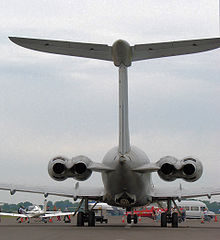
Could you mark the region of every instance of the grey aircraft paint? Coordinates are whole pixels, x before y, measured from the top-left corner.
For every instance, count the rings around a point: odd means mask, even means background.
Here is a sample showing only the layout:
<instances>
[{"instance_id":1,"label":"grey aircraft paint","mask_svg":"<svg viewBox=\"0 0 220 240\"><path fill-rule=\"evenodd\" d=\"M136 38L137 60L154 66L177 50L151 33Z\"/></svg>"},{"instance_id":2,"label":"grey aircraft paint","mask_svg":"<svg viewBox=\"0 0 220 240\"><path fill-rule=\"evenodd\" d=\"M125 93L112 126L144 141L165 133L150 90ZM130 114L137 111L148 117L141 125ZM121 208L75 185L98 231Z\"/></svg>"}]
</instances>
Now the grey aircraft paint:
<instances>
[{"instance_id":1,"label":"grey aircraft paint","mask_svg":"<svg viewBox=\"0 0 220 240\"><path fill-rule=\"evenodd\" d=\"M151 164L146 154L135 146L130 146L130 142L128 118L128 86L127 67L131 66L132 61L137 61L156 58L172 56L195 53L214 49L220 47L220 38L204 39L171 42L147 44L142 44L131 46L124 40L118 40L111 46L101 44L83 43L59 41L10 37L10 40L19 45L31 49L51 53L83 57L109 61L113 61L114 65L119 68L119 142L118 146L111 149L105 156L102 164L95 163L83 155L71 159L67 159L63 157L56 157L49 162L48 168L50 176L56 180L63 180L70 176L78 180L85 180L91 175L91 171L96 171L101 172L104 186L104 192L95 192L90 196L88 192L82 194L78 193L77 197L89 196L90 198L102 196L103 200L111 205L116 205L124 207L131 207L142 206L152 201L152 198L161 199L166 199L171 197L178 199L183 192L182 187L176 192L165 192L154 189L151 180L151 172L158 171L159 176L166 181L172 181L179 177L189 182L196 181L202 174L202 165L199 160L192 158L186 158L180 161L175 158L168 156L161 158L158 162ZM66 193L58 193L49 191L51 194L65 196L74 196ZM10 187L2 186L1 189L14 190ZM32 190L32 192L45 193L42 189L37 191ZM187 196L197 196L198 193L194 194L190 192ZM219 194L219 190L216 190L213 194ZM77 184L76 191L80 191ZM23 188L24 191L29 188Z\"/></svg>"}]
</instances>

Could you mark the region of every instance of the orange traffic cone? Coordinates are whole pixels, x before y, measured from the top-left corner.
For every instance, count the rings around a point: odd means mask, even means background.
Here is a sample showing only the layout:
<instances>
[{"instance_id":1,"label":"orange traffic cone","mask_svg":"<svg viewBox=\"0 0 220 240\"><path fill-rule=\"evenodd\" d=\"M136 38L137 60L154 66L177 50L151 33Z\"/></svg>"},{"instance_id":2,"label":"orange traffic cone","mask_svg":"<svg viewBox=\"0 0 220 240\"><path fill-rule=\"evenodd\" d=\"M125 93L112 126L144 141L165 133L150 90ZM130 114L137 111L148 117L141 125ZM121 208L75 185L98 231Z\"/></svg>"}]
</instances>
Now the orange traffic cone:
<instances>
[{"instance_id":1,"label":"orange traffic cone","mask_svg":"<svg viewBox=\"0 0 220 240\"><path fill-rule=\"evenodd\" d=\"M204 222L204 217L202 217L201 224L205 223Z\"/></svg>"},{"instance_id":2,"label":"orange traffic cone","mask_svg":"<svg viewBox=\"0 0 220 240\"><path fill-rule=\"evenodd\" d=\"M215 215L214 223L215 222L217 222L217 215Z\"/></svg>"},{"instance_id":3,"label":"orange traffic cone","mask_svg":"<svg viewBox=\"0 0 220 240\"><path fill-rule=\"evenodd\" d=\"M123 215L122 217L122 223L126 222L125 221L125 217Z\"/></svg>"}]
</instances>

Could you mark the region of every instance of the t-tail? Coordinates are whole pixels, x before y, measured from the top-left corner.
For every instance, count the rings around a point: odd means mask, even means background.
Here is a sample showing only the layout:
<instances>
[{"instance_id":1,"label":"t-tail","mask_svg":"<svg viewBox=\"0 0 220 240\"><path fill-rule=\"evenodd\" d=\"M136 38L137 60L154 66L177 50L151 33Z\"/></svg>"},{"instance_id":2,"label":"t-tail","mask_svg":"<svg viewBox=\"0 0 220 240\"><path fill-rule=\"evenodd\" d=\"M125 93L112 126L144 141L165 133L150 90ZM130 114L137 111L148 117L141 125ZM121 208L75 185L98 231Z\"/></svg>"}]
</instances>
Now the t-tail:
<instances>
[{"instance_id":1,"label":"t-tail","mask_svg":"<svg viewBox=\"0 0 220 240\"><path fill-rule=\"evenodd\" d=\"M128 88L127 67L129 67L133 61L138 61L156 58L188 54L212 50L220 47L220 38L201 39L178 41L157 43L139 44L131 46L124 40L118 40L111 46L103 44L84 43L63 41L49 40L24 38L9 37L11 41L21 46L31 49L45 52L65 55L82 57L102 60L109 61L113 61L115 66L119 67L119 144L118 151L121 156L129 152L131 148L130 143L128 117Z\"/></svg>"}]
</instances>

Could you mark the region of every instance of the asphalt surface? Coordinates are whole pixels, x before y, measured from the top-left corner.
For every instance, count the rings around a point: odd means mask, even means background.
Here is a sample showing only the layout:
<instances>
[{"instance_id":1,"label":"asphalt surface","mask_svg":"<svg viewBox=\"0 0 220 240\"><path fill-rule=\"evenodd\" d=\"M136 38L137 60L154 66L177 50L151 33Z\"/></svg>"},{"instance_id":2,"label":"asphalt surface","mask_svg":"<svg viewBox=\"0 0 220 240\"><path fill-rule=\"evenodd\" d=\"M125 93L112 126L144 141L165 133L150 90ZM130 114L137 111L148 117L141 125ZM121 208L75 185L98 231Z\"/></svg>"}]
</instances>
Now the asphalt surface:
<instances>
[{"instance_id":1,"label":"asphalt surface","mask_svg":"<svg viewBox=\"0 0 220 240\"><path fill-rule=\"evenodd\" d=\"M17 239L15 240L26 239L36 240L38 239L61 240L65 239L87 240L95 239L114 240L153 239L161 239L166 240L170 239L187 240L196 239L207 240L220 240L220 217L217 223L213 221L209 223L206 222L201 225L201 220L188 220L184 223L180 223L179 228L173 228L169 227L165 228L161 228L159 223L155 223L150 219L144 218L136 225L133 224L129 225L122 223L122 217L109 217L109 224L102 223L104 224L97 223L96 227L76 227L74 218L71 223L57 222L54 218L53 223L44 223L36 222L33 218L30 223L16 223L16 218L2 218L0 225L0 240Z\"/></svg>"}]
</instances>

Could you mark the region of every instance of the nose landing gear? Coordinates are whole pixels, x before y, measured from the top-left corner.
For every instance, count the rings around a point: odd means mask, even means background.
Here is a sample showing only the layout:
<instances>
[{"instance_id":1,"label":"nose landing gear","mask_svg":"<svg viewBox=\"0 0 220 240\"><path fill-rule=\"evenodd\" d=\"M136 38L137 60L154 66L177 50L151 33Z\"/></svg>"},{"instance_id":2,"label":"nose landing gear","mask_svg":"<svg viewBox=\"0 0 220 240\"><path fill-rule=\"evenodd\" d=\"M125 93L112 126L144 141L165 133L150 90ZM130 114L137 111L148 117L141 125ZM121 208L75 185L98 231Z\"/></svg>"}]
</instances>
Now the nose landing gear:
<instances>
[{"instance_id":1,"label":"nose landing gear","mask_svg":"<svg viewBox=\"0 0 220 240\"><path fill-rule=\"evenodd\" d=\"M126 209L127 215L127 223L130 224L131 224L131 223L133 219L133 223L136 224L138 223L138 218L137 214L133 214L133 213L130 208L128 208Z\"/></svg>"}]
</instances>

